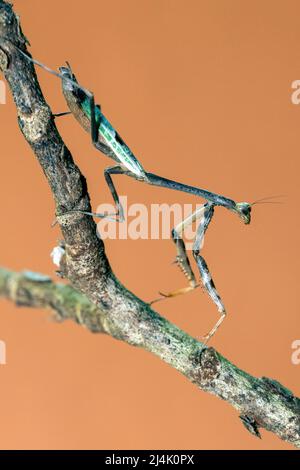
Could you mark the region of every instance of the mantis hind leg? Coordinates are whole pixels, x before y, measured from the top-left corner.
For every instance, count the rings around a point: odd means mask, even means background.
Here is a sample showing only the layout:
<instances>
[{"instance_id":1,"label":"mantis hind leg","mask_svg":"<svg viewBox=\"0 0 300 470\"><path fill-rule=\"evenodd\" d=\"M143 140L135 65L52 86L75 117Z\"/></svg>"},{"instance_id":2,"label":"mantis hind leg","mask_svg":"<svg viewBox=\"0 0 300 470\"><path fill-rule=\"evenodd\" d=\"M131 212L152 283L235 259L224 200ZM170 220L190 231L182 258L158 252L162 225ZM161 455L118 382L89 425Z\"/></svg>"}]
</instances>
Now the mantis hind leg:
<instances>
[{"instance_id":1,"label":"mantis hind leg","mask_svg":"<svg viewBox=\"0 0 300 470\"><path fill-rule=\"evenodd\" d=\"M104 174L106 182L109 188L113 198L116 208L116 212L112 214L99 213L86 211L79 209L74 209L66 212L78 212L83 214L92 216L100 218L106 218L110 220L121 222L125 220L123 207L120 202L119 196L117 192L111 176L113 174L124 174L124 170L121 166L117 165L118 166L109 167L104 170Z\"/></svg>"},{"instance_id":2,"label":"mantis hind leg","mask_svg":"<svg viewBox=\"0 0 300 470\"><path fill-rule=\"evenodd\" d=\"M122 206L120 202L119 196L117 192L111 176L113 174L124 174L124 169L120 166L119 165L105 169L104 174L106 181L112 195L116 208L116 214L118 217L120 222L122 222L125 220L123 207Z\"/></svg>"}]
</instances>

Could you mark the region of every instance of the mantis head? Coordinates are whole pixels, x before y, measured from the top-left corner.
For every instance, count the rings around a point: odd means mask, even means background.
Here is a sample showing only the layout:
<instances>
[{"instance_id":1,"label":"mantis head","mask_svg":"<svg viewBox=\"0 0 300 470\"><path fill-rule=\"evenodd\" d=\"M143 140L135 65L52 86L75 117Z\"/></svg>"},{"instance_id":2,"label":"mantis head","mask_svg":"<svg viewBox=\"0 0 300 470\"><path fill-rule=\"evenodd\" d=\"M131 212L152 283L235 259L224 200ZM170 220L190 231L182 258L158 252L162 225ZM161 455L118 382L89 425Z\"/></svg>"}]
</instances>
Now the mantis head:
<instances>
[{"instance_id":1,"label":"mantis head","mask_svg":"<svg viewBox=\"0 0 300 470\"><path fill-rule=\"evenodd\" d=\"M245 224L250 224L251 220L251 216L252 204L245 202L239 202L241 203L236 203L234 210L235 214L236 212Z\"/></svg>"},{"instance_id":2,"label":"mantis head","mask_svg":"<svg viewBox=\"0 0 300 470\"><path fill-rule=\"evenodd\" d=\"M273 196L267 197L257 200L252 203L244 202L236 203L233 209L234 212L237 213L242 220L245 224L250 224L251 220L251 214L252 206L256 205L257 204L279 204L283 202L279 201L273 201L269 200L278 197L282 197L282 195L278 196Z\"/></svg>"}]
</instances>

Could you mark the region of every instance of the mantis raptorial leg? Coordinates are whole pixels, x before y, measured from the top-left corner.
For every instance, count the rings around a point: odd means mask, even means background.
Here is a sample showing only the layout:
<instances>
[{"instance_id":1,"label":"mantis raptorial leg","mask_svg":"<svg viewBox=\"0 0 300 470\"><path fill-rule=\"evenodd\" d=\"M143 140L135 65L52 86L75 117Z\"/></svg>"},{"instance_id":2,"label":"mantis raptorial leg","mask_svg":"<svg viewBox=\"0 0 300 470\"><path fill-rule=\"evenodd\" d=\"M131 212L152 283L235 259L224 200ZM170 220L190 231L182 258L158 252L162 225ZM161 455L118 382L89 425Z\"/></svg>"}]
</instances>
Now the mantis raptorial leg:
<instances>
[{"instance_id":1,"label":"mantis raptorial leg","mask_svg":"<svg viewBox=\"0 0 300 470\"><path fill-rule=\"evenodd\" d=\"M204 236L210 222L211 222L214 212L214 206L211 204L206 204L204 213L203 218L200 223L198 228L196 238L193 247L193 255L198 266L202 282L204 287L220 313L221 317L211 330L205 337L205 345L209 340L215 333L225 318L226 314L226 311L220 296L216 288L213 280L209 271L207 264L205 260L200 254L201 247L204 239Z\"/></svg>"}]
</instances>

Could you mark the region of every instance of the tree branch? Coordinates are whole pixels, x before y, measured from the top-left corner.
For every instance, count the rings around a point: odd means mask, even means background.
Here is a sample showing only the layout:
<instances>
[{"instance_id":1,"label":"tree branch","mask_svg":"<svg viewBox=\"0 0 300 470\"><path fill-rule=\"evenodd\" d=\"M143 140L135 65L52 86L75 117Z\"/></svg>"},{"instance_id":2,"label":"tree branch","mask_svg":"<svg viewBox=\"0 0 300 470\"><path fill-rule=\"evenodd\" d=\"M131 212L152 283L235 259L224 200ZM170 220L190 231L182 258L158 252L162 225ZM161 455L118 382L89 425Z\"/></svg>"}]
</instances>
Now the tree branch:
<instances>
[{"instance_id":1,"label":"tree branch","mask_svg":"<svg viewBox=\"0 0 300 470\"><path fill-rule=\"evenodd\" d=\"M274 380L265 378L256 378L239 369L210 347L201 352L202 344L166 320L124 287L113 273L105 253L103 241L97 237L96 226L92 218L78 213L62 214L75 207L89 211L90 205L85 179L75 164L56 127L51 111L44 98L33 67L13 46L16 45L26 52L26 39L21 30L18 18L13 11L12 6L4 0L0 0L0 66L9 84L17 109L20 129L36 156L45 174L55 200L57 217L63 234L66 252L60 266L62 273L81 294L70 287L53 284L49 279L35 278L33 274L17 274L1 269L0 274L0 294L20 304L52 307L61 318L72 318L95 332L105 332L113 337L143 348L155 354L183 374L200 388L225 400L238 410L243 423L249 431L258 436L260 426L300 448L300 401L291 392Z\"/></svg>"},{"instance_id":2,"label":"tree branch","mask_svg":"<svg viewBox=\"0 0 300 470\"><path fill-rule=\"evenodd\" d=\"M61 321L70 319L81 325L85 326L92 331L94 331L94 320L97 319L97 327L96 331L105 333L101 320L105 316L104 312L97 307L92 303L83 295L70 286L53 282L50 277L37 273L26 271L20 273L16 273L0 267L0 296L12 301L18 306L23 306L37 308L49 308L54 312L56 321Z\"/></svg>"}]
</instances>

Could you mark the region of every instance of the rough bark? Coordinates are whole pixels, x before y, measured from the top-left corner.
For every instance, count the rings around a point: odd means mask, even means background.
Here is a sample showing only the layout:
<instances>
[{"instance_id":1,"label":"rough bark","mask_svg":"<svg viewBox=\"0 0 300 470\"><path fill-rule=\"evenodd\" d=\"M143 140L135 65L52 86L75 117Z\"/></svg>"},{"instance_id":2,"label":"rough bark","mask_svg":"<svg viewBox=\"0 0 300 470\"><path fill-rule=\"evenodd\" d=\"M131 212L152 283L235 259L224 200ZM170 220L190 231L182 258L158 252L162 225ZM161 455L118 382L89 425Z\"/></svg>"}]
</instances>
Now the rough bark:
<instances>
[{"instance_id":1,"label":"rough bark","mask_svg":"<svg viewBox=\"0 0 300 470\"><path fill-rule=\"evenodd\" d=\"M73 287L54 284L50 279L31 273L19 274L0 269L0 295L12 300L18 304L53 308L61 318L71 318L95 332L104 332L129 344L141 347L155 354L179 371L200 388L225 400L238 410L243 423L250 432L259 437L259 428L264 428L300 448L300 400L275 380L254 377L235 366L212 348L202 349L203 345L152 310L150 306L125 288L113 273L105 253L103 241L97 237L96 226L92 218L78 213L63 214L70 209L79 208L90 211L90 205L86 182L58 132L51 111L44 98L33 67L17 50L14 45L28 53L26 47L27 41L21 30L19 20L10 4L0 0L0 66L7 80L17 108L19 126L26 140L30 145L44 172L56 203L57 219L63 235L66 252L60 267L61 274L70 281Z\"/></svg>"}]
</instances>

